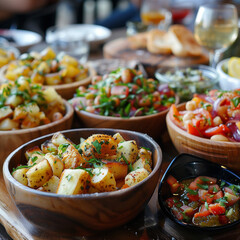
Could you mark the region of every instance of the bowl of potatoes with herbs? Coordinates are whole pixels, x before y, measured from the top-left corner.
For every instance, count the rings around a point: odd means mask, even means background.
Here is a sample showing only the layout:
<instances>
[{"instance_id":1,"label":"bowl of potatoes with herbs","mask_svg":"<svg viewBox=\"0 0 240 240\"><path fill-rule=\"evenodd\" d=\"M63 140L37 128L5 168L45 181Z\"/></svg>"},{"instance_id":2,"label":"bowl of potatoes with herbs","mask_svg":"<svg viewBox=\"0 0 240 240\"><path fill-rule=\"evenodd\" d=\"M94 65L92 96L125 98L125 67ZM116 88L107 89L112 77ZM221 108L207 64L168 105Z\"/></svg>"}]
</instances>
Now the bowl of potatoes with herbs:
<instances>
[{"instance_id":1,"label":"bowl of potatoes with herbs","mask_svg":"<svg viewBox=\"0 0 240 240\"><path fill-rule=\"evenodd\" d=\"M19 58L14 61L9 62L9 63L1 68L0 73L0 82L13 82L21 76L28 77L32 83L36 84L40 84L44 86L44 88L53 87L63 98L68 99L72 97L78 87L88 85L95 74L95 70L91 67L81 63L75 58L63 53L56 54L52 48L48 47L40 52L34 52L26 53L22 54Z\"/></svg>"},{"instance_id":2,"label":"bowl of potatoes with herbs","mask_svg":"<svg viewBox=\"0 0 240 240\"><path fill-rule=\"evenodd\" d=\"M13 83L5 83L0 86L0 131L1 145L0 152L1 158L0 163L3 163L8 154L21 145L33 139L52 132L70 128L72 123L73 115L73 110L70 104L65 100L52 88L43 89L42 86L30 83L27 77L20 77Z\"/></svg>"},{"instance_id":3,"label":"bowl of potatoes with herbs","mask_svg":"<svg viewBox=\"0 0 240 240\"><path fill-rule=\"evenodd\" d=\"M70 233L77 232L82 235L87 234L89 230L94 232L113 228L124 224L134 218L146 206L152 195L159 180L162 157L161 149L153 139L145 134L124 130L93 128L95 129L75 129L58 132L35 139L23 145L10 154L4 163L3 172L6 186L16 205L25 218L34 224L54 232Z\"/></svg>"}]
</instances>

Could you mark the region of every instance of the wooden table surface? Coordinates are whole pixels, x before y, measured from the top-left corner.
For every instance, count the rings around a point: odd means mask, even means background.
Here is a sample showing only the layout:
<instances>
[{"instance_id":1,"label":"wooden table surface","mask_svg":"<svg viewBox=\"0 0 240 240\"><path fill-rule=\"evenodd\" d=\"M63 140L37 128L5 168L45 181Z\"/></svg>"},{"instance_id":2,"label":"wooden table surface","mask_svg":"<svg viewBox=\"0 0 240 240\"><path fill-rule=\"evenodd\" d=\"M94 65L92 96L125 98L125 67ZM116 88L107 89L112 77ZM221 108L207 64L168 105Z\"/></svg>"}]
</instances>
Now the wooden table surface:
<instances>
[{"instance_id":1,"label":"wooden table surface","mask_svg":"<svg viewBox=\"0 0 240 240\"><path fill-rule=\"evenodd\" d=\"M31 227L27 221L23 218L17 210L6 190L3 179L1 169L0 171L0 224L0 240L18 239L16 240L25 239L29 240L34 239L60 239L71 239L94 240L124 240L137 240L168 239L173 240L177 239L182 240L182 239L191 240L215 240L236 239L240 239L240 228L237 226L229 230L217 232L211 231L199 232L186 229L174 223L164 215L159 206L157 197L158 185L148 205L135 219L121 227L104 233L88 237L80 236L73 236L70 238L63 238L59 233L59 236L51 236L48 232L39 231L41 232L38 238L34 237L34 233L31 232ZM159 181L172 159L178 155L178 153L171 142L167 132L164 132L158 141L163 153L163 158L161 174ZM117 38L125 34L125 30L121 30L113 32L112 39ZM91 53L90 60L98 59L101 58L101 51L97 52ZM73 128L79 127L75 118Z\"/></svg>"}]
</instances>

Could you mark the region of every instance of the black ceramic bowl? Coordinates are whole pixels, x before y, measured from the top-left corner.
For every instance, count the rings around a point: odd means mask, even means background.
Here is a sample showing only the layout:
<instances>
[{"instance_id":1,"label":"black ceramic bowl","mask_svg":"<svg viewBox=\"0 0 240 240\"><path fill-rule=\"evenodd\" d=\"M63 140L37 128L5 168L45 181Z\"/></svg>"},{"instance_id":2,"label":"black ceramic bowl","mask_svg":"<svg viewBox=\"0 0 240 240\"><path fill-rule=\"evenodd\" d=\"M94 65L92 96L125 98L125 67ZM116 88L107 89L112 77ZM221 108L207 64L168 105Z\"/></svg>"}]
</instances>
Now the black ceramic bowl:
<instances>
[{"instance_id":1,"label":"black ceramic bowl","mask_svg":"<svg viewBox=\"0 0 240 240\"><path fill-rule=\"evenodd\" d=\"M185 223L180 221L176 219L169 209L166 204L166 199L172 195L168 184L166 181L169 175L171 175L179 181L185 179L194 178L200 176L206 176L213 177L218 179L223 180L227 183L231 184L240 185L240 177L225 167L201 158L188 154L181 154L174 158L171 162L164 175L159 186L158 194L158 198L160 206L164 214L176 223L182 226L193 229L206 231L207 230L219 230L229 228L239 223L240 223L240 220L225 225L213 227L202 227Z\"/></svg>"}]
</instances>

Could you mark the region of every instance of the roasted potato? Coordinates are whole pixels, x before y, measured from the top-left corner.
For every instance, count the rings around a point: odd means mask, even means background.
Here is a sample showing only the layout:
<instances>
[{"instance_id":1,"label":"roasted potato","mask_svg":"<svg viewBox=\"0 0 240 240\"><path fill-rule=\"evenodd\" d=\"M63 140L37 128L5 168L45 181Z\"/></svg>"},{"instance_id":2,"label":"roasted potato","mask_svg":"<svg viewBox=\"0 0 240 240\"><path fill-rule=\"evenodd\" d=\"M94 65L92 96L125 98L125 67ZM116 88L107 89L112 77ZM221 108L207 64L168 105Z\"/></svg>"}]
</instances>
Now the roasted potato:
<instances>
[{"instance_id":1,"label":"roasted potato","mask_svg":"<svg viewBox=\"0 0 240 240\"><path fill-rule=\"evenodd\" d=\"M146 169L142 168L140 169L136 169L136 170L129 173L125 178L125 184L127 184L129 186L133 186L140 182L144 179L149 176L149 172Z\"/></svg>"},{"instance_id":2,"label":"roasted potato","mask_svg":"<svg viewBox=\"0 0 240 240\"><path fill-rule=\"evenodd\" d=\"M122 161L129 163L134 163L136 161L138 154L138 147L135 140L131 140L129 141L120 142L117 147L117 158L121 160Z\"/></svg>"},{"instance_id":3,"label":"roasted potato","mask_svg":"<svg viewBox=\"0 0 240 240\"><path fill-rule=\"evenodd\" d=\"M26 174L29 169L27 168L22 168L15 170L12 174L12 175L17 181L26 186L28 185L28 181L27 176Z\"/></svg>"},{"instance_id":4,"label":"roasted potato","mask_svg":"<svg viewBox=\"0 0 240 240\"><path fill-rule=\"evenodd\" d=\"M57 189L60 179L56 176L52 176L42 187L38 188L38 190L46 192L56 193Z\"/></svg>"},{"instance_id":5,"label":"roasted potato","mask_svg":"<svg viewBox=\"0 0 240 240\"><path fill-rule=\"evenodd\" d=\"M113 173L115 180L126 178L124 177L127 175L128 171L128 166L125 162L111 161L107 160L103 160L101 161L105 164L105 168L106 167Z\"/></svg>"},{"instance_id":6,"label":"roasted potato","mask_svg":"<svg viewBox=\"0 0 240 240\"><path fill-rule=\"evenodd\" d=\"M53 172L53 176L54 175L58 177L60 177L64 168L64 164L63 163L58 157L53 155L54 154L48 153L44 156L48 161L51 166Z\"/></svg>"},{"instance_id":7,"label":"roasted potato","mask_svg":"<svg viewBox=\"0 0 240 240\"><path fill-rule=\"evenodd\" d=\"M90 176L88 172L84 170L80 169L65 169L62 174L61 176L57 190L57 193L60 194L68 195L85 193L87 191L87 187L90 181Z\"/></svg>"}]
</instances>

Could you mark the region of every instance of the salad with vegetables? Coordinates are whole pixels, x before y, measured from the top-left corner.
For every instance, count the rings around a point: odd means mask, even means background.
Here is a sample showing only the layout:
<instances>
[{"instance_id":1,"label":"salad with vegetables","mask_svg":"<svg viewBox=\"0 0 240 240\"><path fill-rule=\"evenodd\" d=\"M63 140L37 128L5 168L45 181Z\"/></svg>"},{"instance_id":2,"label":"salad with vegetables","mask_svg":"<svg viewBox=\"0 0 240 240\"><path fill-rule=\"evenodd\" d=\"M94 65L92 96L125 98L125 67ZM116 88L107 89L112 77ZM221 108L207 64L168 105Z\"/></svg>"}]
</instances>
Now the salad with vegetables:
<instances>
[{"instance_id":1,"label":"salad with vegetables","mask_svg":"<svg viewBox=\"0 0 240 240\"><path fill-rule=\"evenodd\" d=\"M195 94L192 100L186 103L186 110L182 111L178 111L175 105L172 105L169 112L169 116L173 123L182 129L195 136L207 138L214 141L225 141L240 142L240 89L235 89L237 90L231 91L212 90L205 95Z\"/></svg>"},{"instance_id":2,"label":"salad with vegetables","mask_svg":"<svg viewBox=\"0 0 240 240\"><path fill-rule=\"evenodd\" d=\"M239 194L240 186L226 183L225 181L221 180L217 180L216 178L205 176L200 176L194 179L188 179L180 181L180 182L171 175L167 179L167 183L169 184L171 191L173 195L166 200L166 204L170 211L178 220L188 224L196 225L202 227L208 227L221 226L226 224L231 223L240 219L239 204Z\"/></svg>"},{"instance_id":3,"label":"salad with vegetables","mask_svg":"<svg viewBox=\"0 0 240 240\"><path fill-rule=\"evenodd\" d=\"M134 69L126 68L118 68L118 69L102 76L95 76L92 80L92 84L86 88L82 86L77 89L76 96L70 102L73 106L78 108L79 110L83 110L92 113L107 116L127 118L155 114L167 109L176 101L174 92L166 85L161 85L157 80L150 78L145 78L141 72Z\"/></svg>"}]
</instances>

